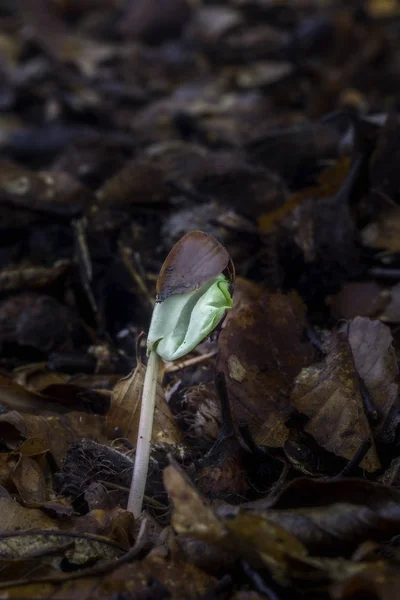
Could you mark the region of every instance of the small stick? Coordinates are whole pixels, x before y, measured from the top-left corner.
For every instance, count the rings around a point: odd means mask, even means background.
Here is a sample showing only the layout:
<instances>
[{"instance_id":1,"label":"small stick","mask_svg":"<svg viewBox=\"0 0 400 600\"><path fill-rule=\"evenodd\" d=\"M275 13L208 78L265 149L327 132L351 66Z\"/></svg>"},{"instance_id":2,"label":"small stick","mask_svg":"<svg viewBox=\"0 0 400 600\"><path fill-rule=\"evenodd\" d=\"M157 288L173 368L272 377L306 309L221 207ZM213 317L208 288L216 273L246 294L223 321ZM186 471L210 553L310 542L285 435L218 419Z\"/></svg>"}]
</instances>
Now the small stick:
<instances>
[{"instance_id":1,"label":"small stick","mask_svg":"<svg viewBox=\"0 0 400 600\"><path fill-rule=\"evenodd\" d=\"M358 467L371 447L372 445L371 440L364 440L361 444L356 452L352 458L338 474L334 476L334 479L348 476L354 469Z\"/></svg>"},{"instance_id":2,"label":"small stick","mask_svg":"<svg viewBox=\"0 0 400 600\"><path fill-rule=\"evenodd\" d=\"M216 350L211 352L187 359L176 364L172 363L166 366L165 373L170 373L178 371L193 366L201 364L216 355Z\"/></svg>"},{"instance_id":3,"label":"small stick","mask_svg":"<svg viewBox=\"0 0 400 600\"><path fill-rule=\"evenodd\" d=\"M160 363L160 358L154 348L150 353L147 367L145 377L142 396L142 402L136 451L133 474L129 496L127 510L133 513L135 518L139 518L141 514L143 500L147 477L152 433L158 375Z\"/></svg>"}]
</instances>

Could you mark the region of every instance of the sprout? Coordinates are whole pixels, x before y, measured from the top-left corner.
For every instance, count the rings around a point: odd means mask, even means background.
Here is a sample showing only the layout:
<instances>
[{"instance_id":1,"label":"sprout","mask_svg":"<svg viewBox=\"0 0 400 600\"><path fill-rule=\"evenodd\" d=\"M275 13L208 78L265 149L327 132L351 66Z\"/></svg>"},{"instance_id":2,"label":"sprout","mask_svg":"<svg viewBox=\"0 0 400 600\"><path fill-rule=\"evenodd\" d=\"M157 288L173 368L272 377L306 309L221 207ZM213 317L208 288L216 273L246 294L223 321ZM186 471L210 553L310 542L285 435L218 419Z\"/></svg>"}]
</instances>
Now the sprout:
<instances>
[{"instance_id":1,"label":"sprout","mask_svg":"<svg viewBox=\"0 0 400 600\"><path fill-rule=\"evenodd\" d=\"M157 299L152 318L147 343L148 363L144 382L137 444L133 476L127 508L138 518L141 513L149 460L158 373L160 358L171 361L180 358L192 350L216 328L232 305L230 286L234 278L234 270L232 262L226 249L210 235L199 231L193 231L182 238L173 248L162 266L157 284Z\"/></svg>"}]
</instances>

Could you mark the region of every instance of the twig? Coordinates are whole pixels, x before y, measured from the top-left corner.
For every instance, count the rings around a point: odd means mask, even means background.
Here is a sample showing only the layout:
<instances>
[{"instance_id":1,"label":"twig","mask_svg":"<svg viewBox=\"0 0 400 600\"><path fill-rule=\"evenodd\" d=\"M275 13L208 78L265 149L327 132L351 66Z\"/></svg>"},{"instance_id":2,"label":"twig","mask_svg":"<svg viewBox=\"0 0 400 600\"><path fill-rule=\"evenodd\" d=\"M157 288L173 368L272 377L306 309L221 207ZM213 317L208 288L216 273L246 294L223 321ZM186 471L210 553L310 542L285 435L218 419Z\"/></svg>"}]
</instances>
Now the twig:
<instances>
[{"instance_id":1,"label":"twig","mask_svg":"<svg viewBox=\"0 0 400 600\"><path fill-rule=\"evenodd\" d=\"M112 571L134 559L146 546L146 542L148 530L148 524L146 519L143 519L136 541L133 547L120 558L105 561L93 567L74 572L64 573L59 573L38 578L11 580L0 583L0 589L29 585L37 583L60 583L67 582L85 577L89 577L103 575Z\"/></svg>"},{"instance_id":2,"label":"twig","mask_svg":"<svg viewBox=\"0 0 400 600\"><path fill-rule=\"evenodd\" d=\"M172 363L166 366L165 373L172 373L189 367L194 366L201 364L211 358L215 356L217 352L213 351L208 353L199 356L193 357L177 363Z\"/></svg>"},{"instance_id":3,"label":"twig","mask_svg":"<svg viewBox=\"0 0 400 600\"><path fill-rule=\"evenodd\" d=\"M334 477L337 478L348 476L356 467L358 467L371 447L372 444L370 440L364 440L354 455L344 468Z\"/></svg>"},{"instance_id":4,"label":"twig","mask_svg":"<svg viewBox=\"0 0 400 600\"><path fill-rule=\"evenodd\" d=\"M125 247L119 242L119 250L125 266L135 282L137 286L139 291L144 299L148 310L151 315L154 307L154 303L151 295L145 281L133 263L133 256L129 249Z\"/></svg>"}]
</instances>

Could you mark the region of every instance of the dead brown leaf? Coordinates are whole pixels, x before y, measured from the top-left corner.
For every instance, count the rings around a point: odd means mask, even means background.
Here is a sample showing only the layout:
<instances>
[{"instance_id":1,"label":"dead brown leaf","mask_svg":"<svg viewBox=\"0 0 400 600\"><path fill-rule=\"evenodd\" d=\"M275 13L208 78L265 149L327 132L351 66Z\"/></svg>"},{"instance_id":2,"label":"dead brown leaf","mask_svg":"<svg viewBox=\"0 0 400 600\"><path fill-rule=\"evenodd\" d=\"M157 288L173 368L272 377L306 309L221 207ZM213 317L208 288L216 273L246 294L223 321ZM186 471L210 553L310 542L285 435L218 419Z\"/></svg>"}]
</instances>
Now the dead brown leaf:
<instances>
[{"instance_id":1,"label":"dead brown leaf","mask_svg":"<svg viewBox=\"0 0 400 600\"><path fill-rule=\"evenodd\" d=\"M45 514L40 510L36 508L25 508L10 498L2 498L0 500L0 530L3 534L7 532L26 530L43 529L52 529L56 530L60 528L57 520L51 518Z\"/></svg>"},{"instance_id":2,"label":"dead brown leaf","mask_svg":"<svg viewBox=\"0 0 400 600\"><path fill-rule=\"evenodd\" d=\"M283 445L289 433L284 423L293 410L289 398L290 390L294 380L302 368L310 364L314 356L314 351L310 343L303 340L303 330L305 323L304 305L296 295L266 294L257 302L251 303L239 310L235 316L229 318L219 337L219 355L217 369L224 372L234 418L248 423L257 443L278 447Z\"/></svg>"},{"instance_id":3,"label":"dead brown leaf","mask_svg":"<svg viewBox=\"0 0 400 600\"><path fill-rule=\"evenodd\" d=\"M164 482L173 504L172 524L177 533L189 535L229 550L237 556L242 556L256 566L268 566L279 581L284 582L289 578L287 559L290 556L300 559L308 555L302 544L286 530L268 520L252 515L240 514L233 519L223 520L218 518L212 508L206 505L205 501L196 490L180 469L172 465L164 470Z\"/></svg>"},{"instance_id":4,"label":"dead brown leaf","mask_svg":"<svg viewBox=\"0 0 400 600\"><path fill-rule=\"evenodd\" d=\"M44 474L39 464L35 459L22 455L20 455L18 462L13 471L11 477L22 501L26 504L32 503L37 504L44 503L46 500L46 483Z\"/></svg>"},{"instance_id":5,"label":"dead brown leaf","mask_svg":"<svg viewBox=\"0 0 400 600\"><path fill-rule=\"evenodd\" d=\"M330 296L326 299L326 303L329 307L332 315L338 319L350 319L358 316L374 318L379 317L386 308L389 308L391 300L391 295L390 291L373 281L364 281L360 282L351 282L345 283L337 294Z\"/></svg>"},{"instance_id":6,"label":"dead brown leaf","mask_svg":"<svg viewBox=\"0 0 400 600\"><path fill-rule=\"evenodd\" d=\"M28 583L7 589L7 598L12 599L23 598L49 600L56 595L61 598L69 598L78 597L83 600L91 600L94 596L99 600L107 600L112 595L117 597L118 595L139 599L153 597L156 593L163 597L167 597L173 600L195 600L206 596L208 592L212 593L217 584L217 579L205 573L189 563L169 561L160 556L151 555L140 561L136 561L130 564L125 564L105 574L85 575L82 571L82 577L68 580L65 576L63 581L55 583Z\"/></svg>"},{"instance_id":7,"label":"dead brown leaf","mask_svg":"<svg viewBox=\"0 0 400 600\"><path fill-rule=\"evenodd\" d=\"M380 322L361 317L357 317L346 326L342 326L342 331L347 333L353 356L356 369L366 386L378 415L378 419L373 428L376 437L389 441L388 437L392 439L400 419L400 407L398 397L399 388L398 383L399 370L395 353L392 343L393 339L389 327Z\"/></svg>"},{"instance_id":8,"label":"dead brown leaf","mask_svg":"<svg viewBox=\"0 0 400 600\"><path fill-rule=\"evenodd\" d=\"M327 343L327 356L323 362L304 368L296 379L294 388L291 395L291 401L298 411L308 416L309 421L305 428L323 448L350 461L362 445L367 442L371 442L371 447L362 461L360 466L371 472L375 471L381 467L376 451L371 430L364 410L359 381L350 345L343 333L333 334Z\"/></svg>"},{"instance_id":9,"label":"dead brown leaf","mask_svg":"<svg viewBox=\"0 0 400 600\"><path fill-rule=\"evenodd\" d=\"M140 360L135 369L127 376L119 380L115 386L113 392L110 411L105 419L109 438L124 437L129 440L132 444L136 444L139 424L141 398L146 368ZM182 437L167 403L162 386L158 383L152 439L153 442L162 442L174 444L179 443Z\"/></svg>"},{"instance_id":10,"label":"dead brown leaf","mask_svg":"<svg viewBox=\"0 0 400 600\"><path fill-rule=\"evenodd\" d=\"M400 252L400 209L396 206L388 208L382 212L376 221L366 226L362 233L362 237L364 245L373 248L383 249L389 252Z\"/></svg>"},{"instance_id":11,"label":"dead brown leaf","mask_svg":"<svg viewBox=\"0 0 400 600\"><path fill-rule=\"evenodd\" d=\"M275 499L260 499L242 506L241 510L265 517L282 526L303 543L309 552L315 556L329 556L333 557L348 556L361 544L369 540L378 541L385 541L400 530L400 490L360 479L346 478L327 481L307 478L300 478L289 483Z\"/></svg>"},{"instance_id":12,"label":"dead brown leaf","mask_svg":"<svg viewBox=\"0 0 400 600\"><path fill-rule=\"evenodd\" d=\"M46 440L50 451L59 465L63 459L70 446L84 438L93 439L102 442L106 442L104 419L98 415L88 415L84 413L72 413L61 416L39 416L26 413L22 414L13 410L0 416L0 436L10 447L17 446L22 440L34 437L40 437Z\"/></svg>"},{"instance_id":13,"label":"dead brown leaf","mask_svg":"<svg viewBox=\"0 0 400 600\"><path fill-rule=\"evenodd\" d=\"M74 530L79 533L88 533L103 536L117 543L121 546L127 548L131 547L134 541L135 525L133 514L119 507L115 507L110 510L95 509L83 516L76 519Z\"/></svg>"}]
</instances>

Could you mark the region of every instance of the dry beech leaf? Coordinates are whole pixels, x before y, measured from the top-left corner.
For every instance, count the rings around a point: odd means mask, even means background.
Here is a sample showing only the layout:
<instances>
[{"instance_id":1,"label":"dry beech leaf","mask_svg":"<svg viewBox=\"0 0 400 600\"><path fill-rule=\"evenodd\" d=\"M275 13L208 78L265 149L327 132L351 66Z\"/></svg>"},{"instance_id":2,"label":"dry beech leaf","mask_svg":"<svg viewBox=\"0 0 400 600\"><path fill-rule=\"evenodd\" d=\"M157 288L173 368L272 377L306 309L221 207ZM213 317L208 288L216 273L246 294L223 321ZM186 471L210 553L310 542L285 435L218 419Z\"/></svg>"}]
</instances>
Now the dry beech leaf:
<instances>
[{"instance_id":1,"label":"dry beech leaf","mask_svg":"<svg viewBox=\"0 0 400 600\"><path fill-rule=\"evenodd\" d=\"M331 596L332 600L346 600L370 598L382 600L395 600L400 597L400 581L398 569L398 564L392 565L383 561L379 561L374 564L370 562L368 568L359 573L356 573L346 577L344 581L340 581L332 586L331 591Z\"/></svg>"},{"instance_id":2,"label":"dry beech leaf","mask_svg":"<svg viewBox=\"0 0 400 600\"><path fill-rule=\"evenodd\" d=\"M348 173L350 165L350 159L347 157L341 159L331 167L322 172L318 180L318 184L300 191L293 193L283 205L260 216L258 221L259 231L265 234L271 233L276 227L281 222L300 205L311 199L329 198L338 192L342 185Z\"/></svg>"},{"instance_id":3,"label":"dry beech leaf","mask_svg":"<svg viewBox=\"0 0 400 600\"><path fill-rule=\"evenodd\" d=\"M48 370L48 362L42 362L40 363L29 363L15 369L12 374L14 381L26 389L39 392L50 385L65 383L71 378L66 374Z\"/></svg>"},{"instance_id":4,"label":"dry beech leaf","mask_svg":"<svg viewBox=\"0 0 400 600\"><path fill-rule=\"evenodd\" d=\"M130 161L120 170L106 181L104 185L97 191L96 196L99 207L104 208L122 208L135 210L137 204L160 203L167 201L171 193L165 183L163 171L145 161Z\"/></svg>"},{"instance_id":5,"label":"dry beech leaf","mask_svg":"<svg viewBox=\"0 0 400 600\"><path fill-rule=\"evenodd\" d=\"M103 536L119 544L120 546L128 548L132 546L134 541L135 525L133 514L119 507L115 507L110 510L96 509L83 516L76 519L74 530L77 532L94 534Z\"/></svg>"},{"instance_id":6,"label":"dry beech leaf","mask_svg":"<svg viewBox=\"0 0 400 600\"><path fill-rule=\"evenodd\" d=\"M46 502L46 482L44 474L39 464L32 458L26 456L20 455L18 462L13 471L11 478L17 490L22 501L26 504L34 503L35 504L40 504Z\"/></svg>"},{"instance_id":7,"label":"dry beech leaf","mask_svg":"<svg viewBox=\"0 0 400 600\"><path fill-rule=\"evenodd\" d=\"M83 186L80 182L67 173L52 171L30 171L19 165L5 160L0 160L0 203L5 202L19 207L23 207L42 212L47 212L58 215L73 216L78 214L87 208L94 202L95 198L91 191Z\"/></svg>"},{"instance_id":8,"label":"dry beech leaf","mask_svg":"<svg viewBox=\"0 0 400 600\"><path fill-rule=\"evenodd\" d=\"M52 384L48 378L48 384L39 392L21 385L5 375L0 374L0 382L1 402L9 409L29 413L45 415L61 414L82 411L90 413L104 414L108 411L110 403L109 392L102 390L88 389L75 383L68 383L60 381L56 382L55 377Z\"/></svg>"},{"instance_id":9,"label":"dry beech leaf","mask_svg":"<svg viewBox=\"0 0 400 600\"><path fill-rule=\"evenodd\" d=\"M24 412L37 413L39 412L43 415L58 414L67 412L68 408L37 392L29 390L15 382L10 378L0 373L0 383L1 403L11 410L16 410Z\"/></svg>"},{"instance_id":10,"label":"dry beech leaf","mask_svg":"<svg viewBox=\"0 0 400 600\"><path fill-rule=\"evenodd\" d=\"M24 456L29 457L40 456L44 454L49 450L49 446L48 441L43 437L37 436L35 437L31 437L24 441L18 449L18 453Z\"/></svg>"},{"instance_id":11,"label":"dry beech leaf","mask_svg":"<svg viewBox=\"0 0 400 600\"><path fill-rule=\"evenodd\" d=\"M164 470L164 483L173 504L172 525L177 533L188 535L229 550L237 557L241 556L257 567L267 566L272 571L275 578L285 584L289 576L287 559L290 557L300 559L307 558L307 552L303 545L298 540L282 527L270 521L266 518L248 514L239 514L235 517L225 521L217 517L212 508L206 505L205 501L193 486L178 466L171 465Z\"/></svg>"},{"instance_id":12,"label":"dry beech leaf","mask_svg":"<svg viewBox=\"0 0 400 600\"><path fill-rule=\"evenodd\" d=\"M98 415L90 415L83 413L72 413L60 416L39 416L26 413L22 414L16 411L11 411L0 416L0 436L9 446L16 445L22 440L34 437L41 437L47 441L49 450L54 457L58 465L60 465L69 447L84 438L94 439L100 443L106 443L104 418Z\"/></svg>"},{"instance_id":13,"label":"dry beech leaf","mask_svg":"<svg viewBox=\"0 0 400 600\"><path fill-rule=\"evenodd\" d=\"M53 530L46 531L45 527L33 532L28 530L6 533L0 536L0 587L6 590L8 581L18 580L24 585L24 579L30 580L44 576L62 577L62 572L67 567L72 571L103 560L115 560L121 556L123 549L112 540L102 537L84 533L71 532L64 532ZM41 593L38 597L44 597Z\"/></svg>"},{"instance_id":14,"label":"dry beech leaf","mask_svg":"<svg viewBox=\"0 0 400 600\"><path fill-rule=\"evenodd\" d=\"M310 553L315 556L349 556L360 544L369 540L378 541L385 541L400 530L400 490L360 479L346 478L327 481L307 478L299 478L289 483L277 497L261 499L244 505L241 509L259 516L264 516L288 530L302 542Z\"/></svg>"},{"instance_id":15,"label":"dry beech leaf","mask_svg":"<svg viewBox=\"0 0 400 600\"><path fill-rule=\"evenodd\" d=\"M385 431L389 428L394 430L399 423L400 404L398 398L399 387L398 382L399 371L396 356L392 344L393 339L389 327L378 321L365 318L357 317L348 326L343 326L342 331L348 333L348 340L350 344L357 372L363 380L372 399L374 407L378 413L378 421L374 427L376 437L385 437ZM393 408L397 408L397 414L395 419L391 416L391 423L387 423L389 415Z\"/></svg>"},{"instance_id":16,"label":"dry beech leaf","mask_svg":"<svg viewBox=\"0 0 400 600\"><path fill-rule=\"evenodd\" d=\"M291 395L291 401L298 411L308 416L309 421L305 428L323 448L347 460L351 460L364 442L371 442L370 450L359 465L372 473L381 467L376 451L371 430L364 410L359 378L356 369L350 345L344 333L337 333L332 335L327 344L327 355L324 361L303 369L296 379L295 386Z\"/></svg>"},{"instance_id":17,"label":"dry beech leaf","mask_svg":"<svg viewBox=\"0 0 400 600\"><path fill-rule=\"evenodd\" d=\"M134 444L136 444L138 432L142 391L146 368L140 360L135 369L127 376L119 380L115 386L112 395L111 406L106 418L106 425L109 438L124 437ZM166 401L162 386L158 383L152 439L153 442L162 442L176 444L180 442L182 435L176 424L173 416Z\"/></svg>"},{"instance_id":18,"label":"dry beech leaf","mask_svg":"<svg viewBox=\"0 0 400 600\"><path fill-rule=\"evenodd\" d=\"M10 498L0 498L0 531L3 533L21 530L46 529L58 529L59 525L56 520L52 519L37 508L25 508Z\"/></svg>"},{"instance_id":19,"label":"dry beech leaf","mask_svg":"<svg viewBox=\"0 0 400 600\"><path fill-rule=\"evenodd\" d=\"M20 0L21 15L29 28L31 36L52 56L61 62L73 62L86 76L93 76L101 62L115 56L117 50L109 44L101 43L73 34L56 15L51 13L48 4L45 0Z\"/></svg>"},{"instance_id":20,"label":"dry beech leaf","mask_svg":"<svg viewBox=\"0 0 400 600\"><path fill-rule=\"evenodd\" d=\"M291 387L295 378L304 367L312 363L314 356L314 351L310 343L303 339L305 312L304 305L296 295L266 294L259 301L248 304L238 311L234 316L230 316L219 337L219 347L218 370L224 372L234 418L248 423L257 443L277 447L282 446L287 439L288 431L284 423L293 410L289 398Z\"/></svg>"},{"instance_id":21,"label":"dry beech leaf","mask_svg":"<svg viewBox=\"0 0 400 600\"><path fill-rule=\"evenodd\" d=\"M218 580L192 565L181 561L172 561L156 554L148 556L142 560L120 566L116 564L114 568L103 575L99 574L71 579L65 577L62 582L52 583L28 583L7 589L7 598L16 600L21 598L47 600L58 597L67 599L76 598L83 600L92 600L95 596L97 600L108 600L112 597L133 598L137 599L152 598L169 598L173 600L196 600L207 597L210 590L214 593Z\"/></svg>"},{"instance_id":22,"label":"dry beech leaf","mask_svg":"<svg viewBox=\"0 0 400 600\"><path fill-rule=\"evenodd\" d=\"M350 319L358 316L374 318L386 313L386 308L389 308L391 301L391 291L382 287L373 281L363 281L359 282L348 282L344 284L339 292L334 295L327 297L326 303L329 307L331 314L337 319Z\"/></svg>"},{"instance_id":23,"label":"dry beech leaf","mask_svg":"<svg viewBox=\"0 0 400 600\"><path fill-rule=\"evenodd\" d=\"M362 240L364 245L368 247L380 249L395 253L400 252L400 208L394 204L394 206L390 205L382 211L377 220L366 226L362 232Z\"/></svg>"}]
</instances>

